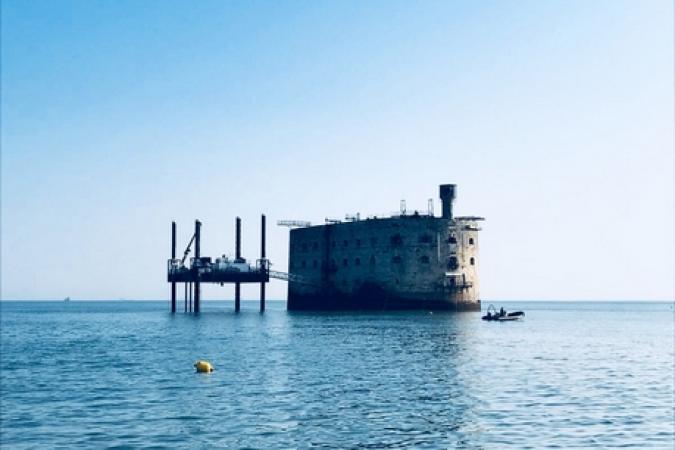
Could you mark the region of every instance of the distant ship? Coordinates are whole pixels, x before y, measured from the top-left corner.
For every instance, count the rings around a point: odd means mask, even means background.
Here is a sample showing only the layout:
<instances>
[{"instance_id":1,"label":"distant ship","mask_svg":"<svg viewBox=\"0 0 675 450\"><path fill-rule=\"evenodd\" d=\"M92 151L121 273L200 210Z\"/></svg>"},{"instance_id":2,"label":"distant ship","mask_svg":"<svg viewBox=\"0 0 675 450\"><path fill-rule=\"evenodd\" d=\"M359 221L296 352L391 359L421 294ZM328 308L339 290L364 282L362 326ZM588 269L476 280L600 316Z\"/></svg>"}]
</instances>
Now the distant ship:
<instances>
[{"instance_id":1,"label":"distant ship","mask_svg":"<svg viewBox=\"0 0 675 450\"><path fill-rule=\"evenodd\" d=\"M62 301L66 302L70 302L71 300L71 298L69 297L67 297Z\"/></svg>"}]
</instances>

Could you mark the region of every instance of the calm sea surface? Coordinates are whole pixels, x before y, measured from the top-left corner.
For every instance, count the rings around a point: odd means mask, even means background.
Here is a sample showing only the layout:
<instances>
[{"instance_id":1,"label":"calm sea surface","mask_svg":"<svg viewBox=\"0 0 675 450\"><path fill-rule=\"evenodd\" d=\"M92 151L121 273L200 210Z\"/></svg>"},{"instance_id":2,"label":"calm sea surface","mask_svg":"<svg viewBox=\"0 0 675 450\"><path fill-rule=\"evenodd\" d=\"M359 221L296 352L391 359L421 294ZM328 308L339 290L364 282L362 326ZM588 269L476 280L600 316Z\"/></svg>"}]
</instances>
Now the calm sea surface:
<instances>
[{"instance_id":1,"label":"calm sea surface","mask_svg":"<svg viewBox=\"0 0 675 450\"><path fill-rule=\"evenodd\" d=\"M674 448L674 311L671 303L503 303L506 308L526 310L526 319L516 323L481 322L479 313L386 312L382 313L288 313L283 302L271 302L265 315L257 313L257 304L245 302L241 314L235 314L231 303L205 302L201 317L169 313L165 302L1 302L1 448L311 448L492 448L597 447ZM192 364L201 357L211 361L217 370L209 375L195 373Z\"/></svg>"}]
</instances>

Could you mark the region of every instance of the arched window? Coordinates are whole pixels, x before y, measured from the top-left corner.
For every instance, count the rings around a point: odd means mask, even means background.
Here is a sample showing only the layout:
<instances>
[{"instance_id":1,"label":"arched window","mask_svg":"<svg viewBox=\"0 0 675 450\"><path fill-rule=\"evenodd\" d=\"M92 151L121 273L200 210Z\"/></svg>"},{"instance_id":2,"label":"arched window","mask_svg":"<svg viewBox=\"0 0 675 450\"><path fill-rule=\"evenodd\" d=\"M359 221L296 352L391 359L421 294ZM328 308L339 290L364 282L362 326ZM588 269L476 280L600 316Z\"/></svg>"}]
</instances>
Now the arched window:
<instances>
[{"instance_id":1,"label":"arched window","mask_svg":"<svg viewBox=\"0 0 675 450\"><path fill-rule=\"evenodd\" d=\"M474 245L474 240L471 236L471 238L469 238L469 245Z\"/></svg>"},{"instance_id":2,"label":"arched window","mask_svg":"<svg viewBox=\"0 0 675 450\"><path fill-rule=\"evenodd\" d=\"M431 259L427 256L425 255L420 257L420 262L424 264L429 264L430 260Z\"/></svg>"},{"instance_id":3,"label":"arched window","mask_svg":"<svg viewBox=\"0 0 675 450\"><path fill-rule=\"evenodd\" d=\"M349 241L345 240L343 242L343 247L347 247L348 246L348 242Z\"/></svg>"},{"instance_id":4,"label":"arched window","mask_svg":"<svg viewBox=\"0 0 675 450\"><path fill-rule=\"evenodd\" d=\"M393 263L401 263L402 261L402 257L399 255L397 255L393 257L392 260Z\"/></svg>"},{"instance_id":5,"label":"arched window","mask_svg":"<svg viewBox=\"0 0 675 450\"><path fill-rule=\"evenodd\" d=\"M343 259L343 266L346 267L348 266L348 261L347 259Z\"/></svg>"},{"instance_id":6,"label":"arched window","mask_svg":"<svg viewBox=\"0 0 675 450\"><path fill-rule=\"evenodd\" d=\"M319 243L315 242L312 245L312 249L315 250L319 249L318 248L318 244Z\"/></svg>"},{"instance_id":7,"label":"arched window","mask_svg":"<svg viewBox=\"0 0 675 450\"><path fill-rule=\"evenodd\" d=\"M306 262L304 259L301 264L302 268L306 268Z\"/></svg>"},{"instance_id":8,"label":"arched window","mask_svg":"<svg viewBox=\"0 0 675 450\"><path fill-rule=\"evenodd\" d=\"M313 268L317 268L318 267L318 263L317 260L313 260Z\"/></svg>"},{"instance_id":9,"label":"arched window","mask_svg":"<svg viewBox=\"0 0 675 450\"><path fill-rule=\"evenodd\" d=\"M474 257L471 257L470 259L470 263L471 265L475 265L475 261Z\"/></svg>"},{"instance_id":10,"label":"arched window","mask_svg":"<svg viewBox=\"0 0 675 450\"><path fill-rule=\"evenodd\" d=\"M356 266L360 266L361 265L361 261L360 258L357 257L355 260L355 264Z\"/></svg>"}]
</instances>

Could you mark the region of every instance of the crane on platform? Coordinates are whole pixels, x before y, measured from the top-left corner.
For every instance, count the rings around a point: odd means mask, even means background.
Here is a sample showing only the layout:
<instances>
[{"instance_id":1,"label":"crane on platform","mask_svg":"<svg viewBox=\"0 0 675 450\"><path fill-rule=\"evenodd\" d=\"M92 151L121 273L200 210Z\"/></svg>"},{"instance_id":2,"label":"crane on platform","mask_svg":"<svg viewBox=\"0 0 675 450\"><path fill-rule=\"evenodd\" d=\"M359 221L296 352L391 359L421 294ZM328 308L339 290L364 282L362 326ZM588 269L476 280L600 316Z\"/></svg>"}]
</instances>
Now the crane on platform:
<instances>
[{"instance_id":1,"label":"crane on platform","mask_svg":"<svg viewBox=\"0 0 675 450\"><path fill-rule=\"evenodd\" d=\"M185 261L187 257L191 250L191 247L196 238L196 234L193 234L193 235L186 248L183 256L180 263L180 266L184 266Z\"/></svg>"}]
</instances>

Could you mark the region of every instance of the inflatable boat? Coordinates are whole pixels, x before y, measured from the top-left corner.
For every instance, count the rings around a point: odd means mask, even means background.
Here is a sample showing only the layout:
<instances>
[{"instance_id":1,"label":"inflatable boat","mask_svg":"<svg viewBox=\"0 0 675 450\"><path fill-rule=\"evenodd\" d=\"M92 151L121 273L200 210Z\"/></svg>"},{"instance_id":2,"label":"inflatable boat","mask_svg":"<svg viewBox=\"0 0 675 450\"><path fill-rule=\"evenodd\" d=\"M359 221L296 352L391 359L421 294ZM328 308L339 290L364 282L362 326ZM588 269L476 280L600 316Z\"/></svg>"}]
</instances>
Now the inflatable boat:
<instances>
[{"instance_id":1,"label":"inflatable boat","mask_svg":"<svg viewBox=\"0 0 675 450\"><path fill-rule=\"evenodd\" d=\"M491 321L511 321L518 320L524 317L524 312L520 311L508 312L502 307L499 311L491 304L488 308L486 315L482 316L482 320Z\"/></svg>"}]
</instances>

